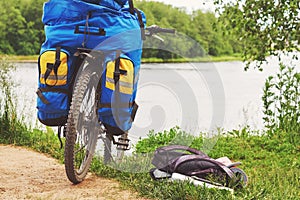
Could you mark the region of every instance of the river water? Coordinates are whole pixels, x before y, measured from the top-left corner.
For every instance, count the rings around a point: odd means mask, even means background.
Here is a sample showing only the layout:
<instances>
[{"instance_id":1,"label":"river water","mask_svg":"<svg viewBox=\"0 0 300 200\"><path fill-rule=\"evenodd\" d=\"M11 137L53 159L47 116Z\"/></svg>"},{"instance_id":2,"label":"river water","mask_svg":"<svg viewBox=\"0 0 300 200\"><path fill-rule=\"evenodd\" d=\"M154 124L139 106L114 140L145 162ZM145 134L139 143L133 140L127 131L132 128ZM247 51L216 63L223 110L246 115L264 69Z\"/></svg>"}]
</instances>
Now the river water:
<instances>
[{"instance_id":1,"label":"river water","mask_svg":"<svg viewBox=\"0 0 300 200\"><path fill-rule=\"evenodd\" d=\"M139 77L139 87L136 100L139 105L139 107L134 124L130 132L130 137L134 141L146 136L150 130L159 131L167 130L173 127L178 126L184 130L193 134L197 134L202 131L207 132L214 131L218 128L222 128L226 130L238 129L248 124L251 129L259 130L263 128L263 109L261 97L265 80L268 76L276 74L278 70L278 62L274 59L270 59L268 64L264 65L263 73L251 67L249 71L244 71L245 64L241 62L192 63L168 64L142 64ZM26 122L33 126L43 127L36 119L36 95L38 71L36 63L16 63L16 72L13 72L13 78L16 82L17 110L24 115ZM288 58L284 61L289 62ZM297 68L300 68L298 63Z\"/></svg>"}]
</instances>

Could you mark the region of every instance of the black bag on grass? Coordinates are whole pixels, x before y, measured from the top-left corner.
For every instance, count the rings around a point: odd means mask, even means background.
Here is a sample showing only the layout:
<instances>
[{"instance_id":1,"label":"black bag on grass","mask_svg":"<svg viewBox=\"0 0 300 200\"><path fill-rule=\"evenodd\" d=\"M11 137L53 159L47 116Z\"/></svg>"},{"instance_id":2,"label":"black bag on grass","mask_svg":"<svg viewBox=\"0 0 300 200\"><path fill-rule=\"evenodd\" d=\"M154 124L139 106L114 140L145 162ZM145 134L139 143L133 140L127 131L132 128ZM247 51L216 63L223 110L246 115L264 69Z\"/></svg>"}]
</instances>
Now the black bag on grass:
<instances>
[{"instance_id":1,"label":"black bag on grass","mask_svg":"<svg viewBox=\"0 0 300 200\"><path fill-rule=\"evenodd\" d=\"M244 187L247 183L247 177L245 173L240 169L235 167L242 163L238 162L236 163L228 162L225 164L218 160L213 159L204 153L196 149L185 146L177 145L171 145L162 147L156 149L154 156L152 160L152 164L157 168L151 170L150 173L151 177L155 179L159 179L155 174L155 170L157 169L168 174L165 178L170 178L172 173L177 173L196 178L203 181L211 183L217 183L226 186L233 187L240 186Z\"/></svg>"}]
</instances>

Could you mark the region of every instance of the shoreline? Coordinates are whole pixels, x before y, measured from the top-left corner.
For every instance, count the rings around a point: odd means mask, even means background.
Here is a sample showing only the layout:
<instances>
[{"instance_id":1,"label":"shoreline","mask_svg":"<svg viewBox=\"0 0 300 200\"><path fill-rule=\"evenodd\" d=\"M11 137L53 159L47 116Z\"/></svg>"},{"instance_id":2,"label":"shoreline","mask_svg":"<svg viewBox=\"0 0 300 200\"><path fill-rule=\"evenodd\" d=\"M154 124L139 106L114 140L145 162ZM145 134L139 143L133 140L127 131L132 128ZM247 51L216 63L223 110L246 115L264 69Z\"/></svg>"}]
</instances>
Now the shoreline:
<instances>
[{"instance_id":1,"label":"shoreline","mask_svg":"<svg viewBox=\"0 0 300 200\"><path fill-rule=\"evenodd\" d=\"M182 58L168 59L164 60L159 58L142 58L141 63L145 64L146 63L197 63L201 62L205 63L210 62L220 62L239 61L243 61L241 57L239 56L220 56L216 57L210 56L206 56L208 57L188 58ZM37 63L38 61L38 55L26 56L14 56L16 55L10 56L4 55L0 55L0 59L5 59L10 62L15 63Z\"/></svg>"}]
</instances>

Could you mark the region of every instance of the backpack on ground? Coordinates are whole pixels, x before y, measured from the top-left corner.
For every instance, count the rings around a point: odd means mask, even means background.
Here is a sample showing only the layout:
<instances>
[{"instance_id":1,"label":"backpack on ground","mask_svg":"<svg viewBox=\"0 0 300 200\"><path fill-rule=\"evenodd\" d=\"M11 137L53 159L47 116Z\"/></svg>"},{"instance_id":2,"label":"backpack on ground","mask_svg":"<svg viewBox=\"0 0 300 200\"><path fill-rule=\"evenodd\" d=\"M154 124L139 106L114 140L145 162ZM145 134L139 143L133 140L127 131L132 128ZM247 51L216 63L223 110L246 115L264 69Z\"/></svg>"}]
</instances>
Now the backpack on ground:
<instances>
[{"instance_id":1,"label":"backpack on ground","mask_svg":"<svg viewBox=\"0 0 300 200\"><path fill-rule=\"evenodd\" d=\"M156 149L154 156L152 160L152 164L157 168L152 169L150 172L151 177L156 180L164 178L169 178L169 179L181 176L186 177L190 180L198 181L213 185L231 187L245 187L248 181L247 176L244 171L236 167L237 165L241 164L240 162L232 163L227 157L223 157L218 159L213 159L204 153L196 149L185 146L177 145L172 145L161 147Z\"/></svg>"},{"instance_id":2,"label":"backpack on ground","mask_svg":"<svg viewBox=\"0 0 300 200\"><path fill-rule=\"evenodd\" d=\"M51 0L44 4L42 20L44 24L46 39L41 47L38 63L39 71L37 96L37 115L40 122L48 126L62 126L66 124L71 101L73 86L77 70L82 61L76 54L78 48L83 48L102 51L105 57L103 66L98 65L103 71L101 79L101 91L98 112L99 120L109 129L117 134L121 134L131 128L132 124L137 108L135 101L138 77L141 62L142 46L144 35L144 29L146 21L144 14L133 6L132 0L63 0ZM116 70L120 73L118 89L114 83L114 76ZM118 108L113 107L115 101ZM115 93L117 93L117 100Z\"/></svg>"}]
</instances>

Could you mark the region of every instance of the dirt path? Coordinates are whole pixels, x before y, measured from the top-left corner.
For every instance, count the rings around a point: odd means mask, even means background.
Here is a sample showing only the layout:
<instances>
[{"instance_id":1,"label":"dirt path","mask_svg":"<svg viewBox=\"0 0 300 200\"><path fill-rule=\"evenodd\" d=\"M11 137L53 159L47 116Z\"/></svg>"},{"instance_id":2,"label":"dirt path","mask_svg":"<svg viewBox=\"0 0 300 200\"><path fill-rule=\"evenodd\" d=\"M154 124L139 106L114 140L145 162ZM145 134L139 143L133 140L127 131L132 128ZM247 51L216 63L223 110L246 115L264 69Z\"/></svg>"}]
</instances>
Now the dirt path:
<instances>
[{"instance_id":1,"label":"dirt path","mask_svg":"<svg viewBox=\"0 0 300 200\"><path fill-rule=\"evenodd\" d=\"M89 199L93 200L96 199L111 200L116 199L121 200L140 199L133 192L120 189L119 184L115 181L97 177L93 175L89 174L85 181L78 185L74 185L70 182L68 180L65 174L64 166L60 164L54 159L30 150L19 147L9 146L4 146L0 145L0 200L9 199L9 200L16 199L54 199L52 200L65 199L67 200L72 199Z\"/></svg>"}]
</instances>

